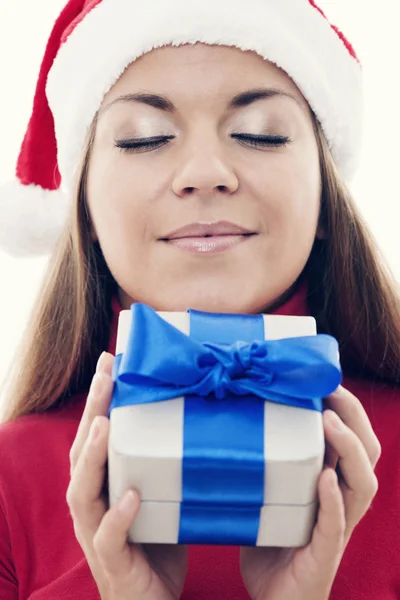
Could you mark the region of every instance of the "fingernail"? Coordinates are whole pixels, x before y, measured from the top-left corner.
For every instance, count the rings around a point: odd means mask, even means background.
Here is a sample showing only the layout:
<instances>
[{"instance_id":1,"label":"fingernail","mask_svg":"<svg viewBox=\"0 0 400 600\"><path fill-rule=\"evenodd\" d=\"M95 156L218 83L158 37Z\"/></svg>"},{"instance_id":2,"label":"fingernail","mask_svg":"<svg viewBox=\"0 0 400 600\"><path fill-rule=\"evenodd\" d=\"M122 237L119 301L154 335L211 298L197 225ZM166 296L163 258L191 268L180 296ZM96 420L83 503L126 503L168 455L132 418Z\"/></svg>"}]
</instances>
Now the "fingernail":
<instances>
[{"instance_id":1,"label":"fingernail","mask_svg":"<svg viewBox=\"0 0 400 600\"><path fill-rule=\"evenodd\" d=\"M334 412L330 412L329 415L329 419L330 423L336 430L340 431L344 431L345 427L345 426L343 422L338 415Z\"/></svg>"},{"instance_id":2,"label":"fingernail","mask_svg":"<svg viewBox=\"0 0 400 600\"><path fill-rule=\"evenodd\" d=\"M127 517L130 516L133 510L135 503L135 496L132 490L129 490L122 498L119 502L118 505L118 509L120 513Z\"/></svg>"},{"instance_id":3,"label":"fingernail","mask_svg":"<svg viewBox=\"0 0 400 600\"><path fill-rule=\"evenodd\" d=\"M94 399L97 395L101 393L103 388L104 382L104 377L103 373L99 372L101 373L96 373L93 378L90 390L90 397Z\"/></svg>"},{"instance_id":4,"label":"fingernail","mask_svg":"<svg viewBox=\"0 0 400 600\"><path fill-rule=\"evenodd\" d=\"M103 366L104 358L107 352L103 351L99 358L97 362L96 368L96 372L102 371L101 370Z\"/></svg>"}]
</instances>

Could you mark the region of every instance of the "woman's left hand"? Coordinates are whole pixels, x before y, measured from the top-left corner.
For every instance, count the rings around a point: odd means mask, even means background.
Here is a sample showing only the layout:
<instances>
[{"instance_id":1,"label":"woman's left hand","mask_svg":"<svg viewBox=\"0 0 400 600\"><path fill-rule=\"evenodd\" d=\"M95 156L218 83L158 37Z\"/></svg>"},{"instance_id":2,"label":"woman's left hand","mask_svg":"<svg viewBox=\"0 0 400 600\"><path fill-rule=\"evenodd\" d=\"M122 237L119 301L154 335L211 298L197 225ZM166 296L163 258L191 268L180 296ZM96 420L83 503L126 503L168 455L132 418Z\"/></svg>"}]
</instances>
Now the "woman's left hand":
<instances>
[{"instance_id":1,"label":"woman's left hand","mask_svg":"<svg viewBox=\"0 0 400 600\"><path fill-rule=\"evenodd\" d=\"M328 408L323 414L325 437L331 456L330 464L326 465L318 481L319 508L317 520L310 543L301 548L242 547L240 557L242 577L252 600L328 600L331 588L344 551L355 527L367 511L378 489L378 485L374 470L381 453L381 447L363 407L357 398L341 385L335 392L326 398ZM339 481L335 470L338 462ZM336 457L332 461L332 450Z\"/></svg>"}]
</instances>

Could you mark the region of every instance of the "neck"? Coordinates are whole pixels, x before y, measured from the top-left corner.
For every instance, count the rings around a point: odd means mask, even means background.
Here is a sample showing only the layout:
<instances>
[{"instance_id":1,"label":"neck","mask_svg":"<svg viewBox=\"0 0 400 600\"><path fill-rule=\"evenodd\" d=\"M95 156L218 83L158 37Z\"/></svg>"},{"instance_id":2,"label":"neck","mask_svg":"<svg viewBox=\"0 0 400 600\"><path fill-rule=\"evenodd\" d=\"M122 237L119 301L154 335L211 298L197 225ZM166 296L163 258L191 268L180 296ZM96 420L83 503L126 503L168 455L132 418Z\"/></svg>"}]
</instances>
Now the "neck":
<instances>
[{"instance_id":1,"label":"neck","mask_svg":"<svg viewBox=\"0 0 400 600\"><path fill-rule=\"evenodd\" d=\"M308 279L302 274L291 287L279 298L273 304L266 312L267 314L299 316L310 316L310 313L307 299L308 293Z\"/></svg>"}]
</instances>

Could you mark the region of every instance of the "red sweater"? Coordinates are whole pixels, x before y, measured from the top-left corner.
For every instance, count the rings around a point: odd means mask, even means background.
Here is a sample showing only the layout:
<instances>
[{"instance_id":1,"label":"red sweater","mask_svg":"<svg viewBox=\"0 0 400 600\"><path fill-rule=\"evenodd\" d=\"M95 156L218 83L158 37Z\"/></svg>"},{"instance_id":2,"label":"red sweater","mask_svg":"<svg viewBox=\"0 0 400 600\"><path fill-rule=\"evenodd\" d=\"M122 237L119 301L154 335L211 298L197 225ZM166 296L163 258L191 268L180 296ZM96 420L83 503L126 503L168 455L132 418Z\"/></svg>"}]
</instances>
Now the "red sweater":
<instances>
[{"instance_id":1,"label":"red sweater","mask_svg":"<svg viewBox=\"0 0 400 600\"><path fill-rule=\"evenodd\" d=\"M69 479L69 450L74 439L87 396L83 393L72 399L67 407L39 415L28 415L0 427L0 600L99 600L99 595L84 555L75 537L72 523L65 497ZM376 469L380 488L371 508L354 532L339 568L330 600L399 600L400 594L400 389L361 381L347 380L343 384L363 402L384 451ZM182 600L249 600L242 582L239 569L239 547L191 546L189 550L189 568ZM307 315L306 287L303 283L296 292L275 314ZM113 299L114 317L108 350L114 354L118 313L121 308L118 301Z\"/></svg>"}]
</instances>

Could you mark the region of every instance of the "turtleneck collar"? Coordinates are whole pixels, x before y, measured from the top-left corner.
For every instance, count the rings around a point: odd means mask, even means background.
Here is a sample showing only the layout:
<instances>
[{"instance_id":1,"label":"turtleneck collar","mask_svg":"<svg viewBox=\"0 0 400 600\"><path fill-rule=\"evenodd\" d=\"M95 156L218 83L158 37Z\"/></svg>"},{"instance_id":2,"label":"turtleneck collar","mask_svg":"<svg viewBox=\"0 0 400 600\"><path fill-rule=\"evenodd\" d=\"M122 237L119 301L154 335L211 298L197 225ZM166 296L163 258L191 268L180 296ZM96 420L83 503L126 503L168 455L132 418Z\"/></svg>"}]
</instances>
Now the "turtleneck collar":
<instances>
[{"instance_id":1,"label":"turtleneck collar","mask_svg":"<svg viewBox=\"0 0 400 600\"><path fill-rule=\"evenodd\" d=\"M265 311L269 314L278 315L303 316L310 316L310 313L307 299L308 293L308 282L306 277L303 274L297 281L288 297L284 299L282 303L272 311ZM114 355L115 353L118 322L118 318L121 311L124 310L120 302L118 294L116 292L112 298L112 313L113 313L110 331L110 337L107 351Z\"/></svg>"}]
</instances>

